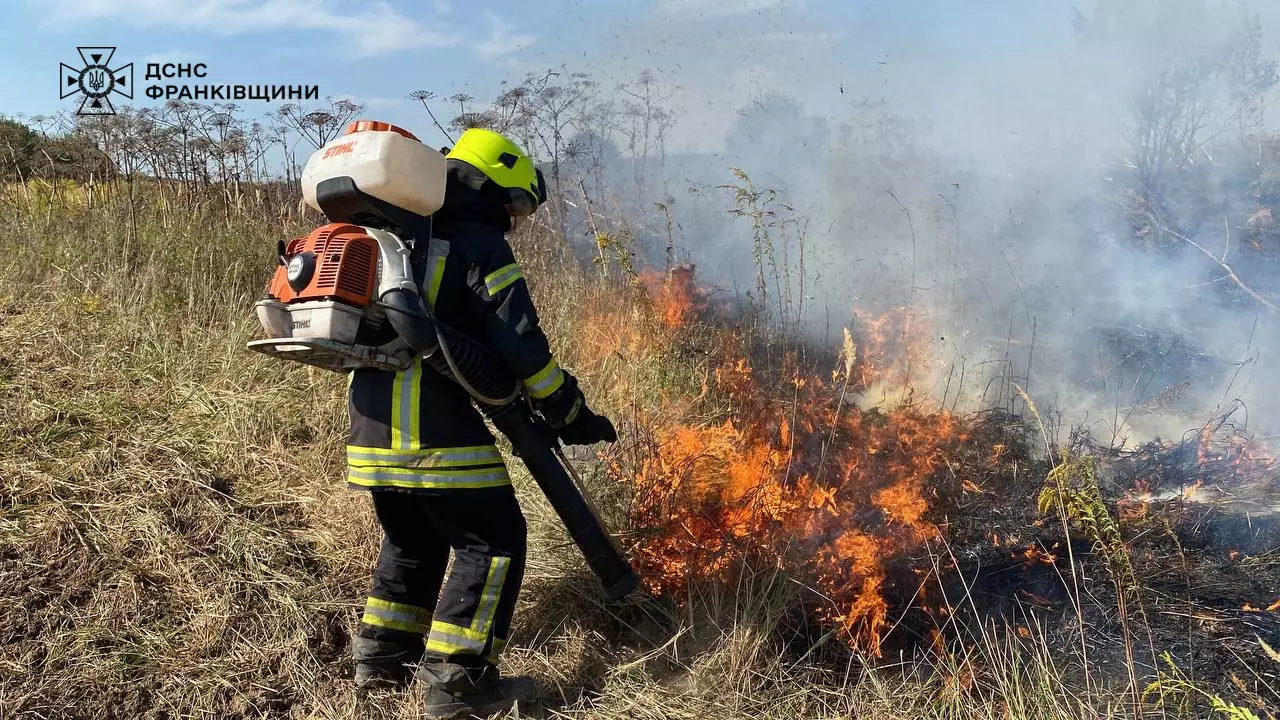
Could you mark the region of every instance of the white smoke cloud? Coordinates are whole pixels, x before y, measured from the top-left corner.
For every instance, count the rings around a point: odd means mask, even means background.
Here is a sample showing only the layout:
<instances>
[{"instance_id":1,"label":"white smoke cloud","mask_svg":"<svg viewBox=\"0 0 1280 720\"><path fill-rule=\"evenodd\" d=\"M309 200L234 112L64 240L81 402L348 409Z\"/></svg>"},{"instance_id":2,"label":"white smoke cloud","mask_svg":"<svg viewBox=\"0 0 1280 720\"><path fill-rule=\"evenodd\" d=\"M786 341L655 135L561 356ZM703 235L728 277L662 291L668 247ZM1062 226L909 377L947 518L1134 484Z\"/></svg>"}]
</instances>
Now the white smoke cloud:
<instances>
[{"instance_id":1,"label":"white smoke cloud","mask_svg":"<svg viewBox=\"0 0 1280 720\"><path fill-rule=\"evenodd\" d=\"M1280 346L1279 318L1228 292L1216 263L1178 240L1156 250L1139 248L1117 203L1120 189L1133 186L1130 147L1133 90L1165 64L1198 52L1237 31L1241 5L1192 0L1079 3L1035 3L989 0L943 14L907 11L901 4L864 3L833 10L762 2L750 12L714 15L701 2L660 2L652 16L636 18L601 34L596 77L629 78L645 67L658 70L677 115L669 140L667 191L676 196L687 252L703 273L729 287L749 288L754 277L747 228L727 216L728 195L710 188L730 180L728 167L744 168L762 187L777 187L808 221L807 319L814 337L837 337L857 307L875 312L910 305L929 332L938 364L925 389L953 400L962 367L965 397L974 407L1013 393L1002 372L1026 386L1042 409L1060 410L1064 424L1086 423L1102 436L1177 436L1234 399L1247 403L1256 430L1280 432L1280 413L1272 408L1280 374L1269 354ZM1229 186L1236 167L1210 154L1241 129L1215 115L1200 137L1213 139L1196 159L1214 195L1194 201L1240 215L1249 190ZM1187 205L1174 212L1197 220L1186 231L1221 253L1223 218ZM1259 0L1242 6L1258 14L1266 31L1261 47L1271 56L1280 27L1280 9ZM1082 35L1082 18L1092 23L1091 40ZM702 187L697 198L681 191L691 184ZM1230 256L1247 263L1247 247ZM668 21L679 10L685 22Z\"/></svg>"}]
</instances>

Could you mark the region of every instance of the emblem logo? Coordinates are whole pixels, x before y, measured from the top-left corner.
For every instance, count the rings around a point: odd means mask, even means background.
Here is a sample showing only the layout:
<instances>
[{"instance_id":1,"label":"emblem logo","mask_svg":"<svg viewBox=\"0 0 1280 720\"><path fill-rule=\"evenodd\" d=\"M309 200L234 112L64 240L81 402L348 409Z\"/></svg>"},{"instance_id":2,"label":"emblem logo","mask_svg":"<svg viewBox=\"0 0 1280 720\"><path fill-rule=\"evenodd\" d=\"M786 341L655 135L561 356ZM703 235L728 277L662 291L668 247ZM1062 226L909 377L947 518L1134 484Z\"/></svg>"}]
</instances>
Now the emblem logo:
<instances>
[{"instance_id":1,"label":"emblem logo","mask_svg":"<svg viewBox=\"0 0 1280 720\"><path fill-rule=\"evenodd\" d=\"M133 67L131 62L113 70L110 66L116 47L77 47L83 66L75 68L64 63L60 63L60 97L64 99L78 93L84 96L77 115L114 115L116 111L109 98L113 93L129 99L133 99Z\"/></svg>"}]
</instances>

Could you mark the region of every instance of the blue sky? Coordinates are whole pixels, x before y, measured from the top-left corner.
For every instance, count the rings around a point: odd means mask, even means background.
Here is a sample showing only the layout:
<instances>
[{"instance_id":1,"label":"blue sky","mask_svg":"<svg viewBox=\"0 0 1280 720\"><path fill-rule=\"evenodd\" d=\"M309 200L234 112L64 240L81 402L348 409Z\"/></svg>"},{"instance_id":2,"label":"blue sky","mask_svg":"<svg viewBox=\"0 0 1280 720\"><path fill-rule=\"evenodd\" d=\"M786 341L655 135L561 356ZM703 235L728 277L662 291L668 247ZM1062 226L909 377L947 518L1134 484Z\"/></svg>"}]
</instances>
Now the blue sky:
<instances>
[{"instance_id":1,"label":"blue sky","mask_svg":"<svg viewBox=\"0 0 1280 720\"><path fill-rule=\"evenodd\" d=\"M480 98L490 97L502 80L558 64L593 73L606 87L648 68L656 71L684 115L677 141L695 145L723 134L726 117L768 91L783 90L819 105L843 101L840 90L866 92L909 83L912 65L953 52L963 53L998 36L1000 43L1034 42L1051 23L1061 28L1065 3L1051 13L1028 11L1021 0L952 1L938 0L842 2L838 0L640 0L625 3L582 0L546 0L535 2L438 0L365 2L326 0L196 0L18 0L5 12L9 22L0 28L0 59L9 70L0 86L0 114L31 116L74 106L53 92L59 62L77 63L77 45L118 46L115 63L132 61L140 88L146 62L206 62L209 83L318 84L323 95L348 96L368 104L367 113L429 131L424 114L406 94L424 88L445 96L461 90ZM270 104L243 103L250 112L271 110Z\"/></svg>"},{"instance_id":2,"label":"blue sky","mask_svg":"<svg viewBox=\"0 0 1280 720\"><path fill-rule=\"evenodd\" d=\"M915 114L946 119L958 105L985 105L978 112L989 116L993 97L1006 95L1058 61L1054 50L1070 42L1069 0L703 0L543 0L533 3L504 0L387 0L368 2L329 0L6 0L6 23L0 27L0 60L8 70L0 89L0 114L32 116L76 106L53 92L60 62L77 63L76 45L117 45L116 63L132 61L140 88L146 62L205 62L209 69L208 83L319 84L322 95L350 97L368 105L366 114L406 125L430 142L436 141L425 113L406 95L422 88L446 97L460 90L482 99L492 97L501 81L564 63L570 70L590 72L606 89L649 68L667 88L679 120L671 141L675 149L719 149L739 109L771 92L786 92L815 114L841 115L855 98L887 96L910 105ZM1280 3L1257 1L1270 27L1280 26ZM270 112L273 104L244 102L247 113Z\"/></svg>"}]
</instances>

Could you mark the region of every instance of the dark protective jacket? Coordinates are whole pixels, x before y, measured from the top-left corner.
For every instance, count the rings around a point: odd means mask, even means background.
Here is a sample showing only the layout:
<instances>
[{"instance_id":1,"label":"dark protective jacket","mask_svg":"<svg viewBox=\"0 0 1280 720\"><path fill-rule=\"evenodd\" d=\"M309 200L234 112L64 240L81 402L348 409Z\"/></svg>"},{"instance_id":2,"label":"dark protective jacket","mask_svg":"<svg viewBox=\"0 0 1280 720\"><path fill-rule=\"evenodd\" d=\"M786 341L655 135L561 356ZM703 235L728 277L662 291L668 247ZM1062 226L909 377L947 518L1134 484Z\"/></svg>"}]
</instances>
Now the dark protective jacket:
<instances>
[{"instance_id":1,"label":"dark protective jacket","mask_svg":"<svg viewBox=\"0 0 1280 720\"><path fill-rule=\"evenodd\" d=\"M506 469L483 418L463 389L416 358L411 366L400 373L365 368L352 373L349 387L350 437L347 451L349 484L365 488L428 492L499 487L511 484ZM450 176L446 205L434 218L433 238L415 240L412 262L425 298L439 321L474 338L502 359L524 385L527 394L536 399L545 398L560 388L566 378L551 352L521 270L503 233L509 227L505 213Z\"/></svg>"}]
</instances>

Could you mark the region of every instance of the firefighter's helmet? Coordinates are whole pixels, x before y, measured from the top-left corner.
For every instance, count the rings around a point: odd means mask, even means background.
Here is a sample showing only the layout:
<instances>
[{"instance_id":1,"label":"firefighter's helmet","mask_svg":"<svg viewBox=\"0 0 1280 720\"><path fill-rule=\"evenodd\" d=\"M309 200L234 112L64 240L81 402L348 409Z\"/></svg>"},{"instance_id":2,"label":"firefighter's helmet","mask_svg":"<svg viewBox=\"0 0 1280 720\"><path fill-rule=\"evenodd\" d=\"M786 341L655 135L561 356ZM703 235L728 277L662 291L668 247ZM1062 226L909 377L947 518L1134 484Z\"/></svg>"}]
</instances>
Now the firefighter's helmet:
<instances>
[{"instance_id":1,"label":"firefighter's helmet","mask_svg":"<svg viewBox=\"0 0 1280 720\"><path fill-rule=\"evenodd\" d=\"M464 162L478 170L497 186L506 190L509 199L506 207L508 214L517 218L531 215L547 198L545 183L541 171L536 168L532 159L513 141L498 132L480 128L473 128L465 131L447 154L447 158Z\"/></svg>"}]
</instances>

